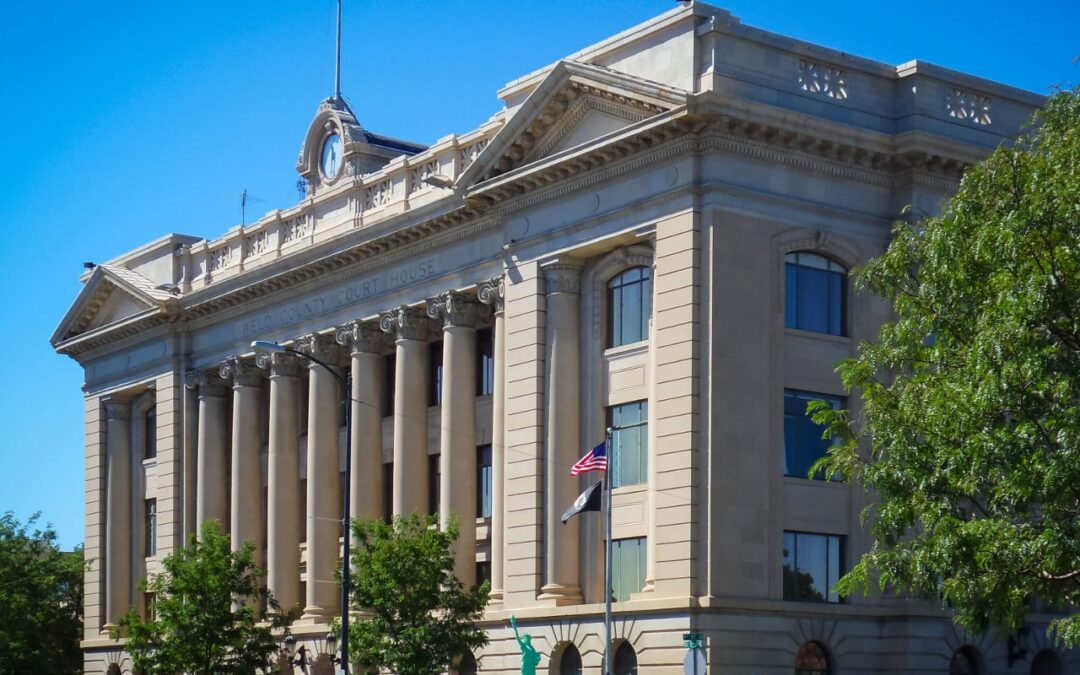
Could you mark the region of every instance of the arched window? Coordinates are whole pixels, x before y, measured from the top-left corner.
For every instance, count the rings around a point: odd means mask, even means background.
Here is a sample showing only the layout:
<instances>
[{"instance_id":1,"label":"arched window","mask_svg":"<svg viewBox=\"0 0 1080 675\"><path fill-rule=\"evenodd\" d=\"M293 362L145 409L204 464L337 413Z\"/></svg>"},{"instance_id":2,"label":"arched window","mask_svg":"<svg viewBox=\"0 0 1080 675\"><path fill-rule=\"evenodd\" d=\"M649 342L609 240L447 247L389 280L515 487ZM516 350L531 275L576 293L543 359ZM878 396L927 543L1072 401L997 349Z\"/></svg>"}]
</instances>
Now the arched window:
<instances>
[{"instance_id":1,"label":"arched window","mask_svg":"<svg viewBox=\"0 0 1080 675\"><path fill-rule=\"evenodd\" d=\"M1060 658L1057 653L1050 649L1046 649L1038 653L1034 659L1030 671L1031 675L1064 675L1064 669Z\"/></svg>"},{"instance_id":2,"label":"arched window","mask_svg":"<svg viewBox=\"0 0 1080 675\"><path fill-rule=\"evenodd\" d=\"M950 662L949 675L982 675L982 660L980 654L974 647L968 646L963 646L954 653Z\"/></svg>"},{"instance_id":3,"label":"arched window","mask_svg":"<svg viewBox=\"0 0 1080 675\"><path fill-rule=\"evenodd\" d=\"M616 650L613 662L614 667L613 670L614 675L637 675L638 671L637 657L635 651L628 641L623 641Z\"/></svg>"},{"instance_id":4,"label":"arched window","mask_svg":"<svg viewBox=\"0 0 1080 675\"><path fill-rule=\"evenodd\" d=\"M460 658L456 670L459 675L476 675L477 671L477 663L473 654L469 651L466 651Z\"/></svg>"},{"instance_id":5,"label":"arched window","mask_svg":"<svg viewBox=\"0 0 1080 675\"><path fill-rule=\"evenodd\" d=\"M559 661L558 675L582 675L582 662L580 653L574 644L566 644Z\"/></svg>"},{"instance_id":6,"label":"arched window","mask_svg":"<svg viewBox=\"0 0 1080 675\"><path fill-rule=\"evenodd\" d=\"M629 268L608 281L607 326L607 348L616 347L641 341L648 339L648 327L651 314L652 282L650 268L643 266Z\"/></svg>"},{"instance_id":7,"label":"arched window","mask_svg":"<svg viewBox=\"0 0 1080 675\"><path fill-rule=\"evenodd\" d=\"M785 254L785 327L834 335L846 335L845 320L847 298L847 270L834 261L814 253L802 251Z\"/></svg>"},{"instance_id":8,"label":"arched window","mask_svg":"<svg viewBox=\"0 0 1080 675\"><path fill-rule=\"evenodd\" d=\"M811 641L802 645L797 653L795 661L795 675L828 675L830 671L830 665L826 649L820 642Z\"/></svg>"}]
</instances>

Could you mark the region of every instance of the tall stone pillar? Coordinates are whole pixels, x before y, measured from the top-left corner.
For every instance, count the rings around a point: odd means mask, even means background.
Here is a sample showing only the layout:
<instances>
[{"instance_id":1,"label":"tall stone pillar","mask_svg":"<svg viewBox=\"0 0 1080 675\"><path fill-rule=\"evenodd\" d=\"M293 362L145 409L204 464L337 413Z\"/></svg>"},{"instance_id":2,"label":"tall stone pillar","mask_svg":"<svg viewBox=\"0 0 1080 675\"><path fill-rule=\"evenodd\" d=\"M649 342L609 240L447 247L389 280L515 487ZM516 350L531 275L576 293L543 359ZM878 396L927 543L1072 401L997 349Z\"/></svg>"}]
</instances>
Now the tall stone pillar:
<instances>
[{"instance_id":1,"label":"tall stone pillar","mask_svg":"<svg viewBox=\"0 0 1080 675\"><path fill-rule=\"evenodd\" d=\"M581 266L574 262L560 259L542 266L545 285L546 311L545 482L544 504L545 508L545 578L539 599L550 601L557 605L582 602L579 562L579 519L572 519L564 526L560 521L560 515L577 497L579 481L569 475L569 469L577 460L582 452L580 437L579 287Z\"/></svg>"},{"instance_id":2,"label":"tall stone pillar","mask_svg":"<svg viewBox=\"0 0 1080 675\"><path fill-rule=\"evenodd\" d=\"M389 347L387 338L376 323L356 321L337 331L338 344L350 346L352 391L351 412L352 428L351 449L352 453L350 499L350 519L381 519L383 512L382 428L383 393L385 372L382 353Z\"/></svg>"},{"instance_id":3,"label":"tall stone pillar","mask_svg":"<svg viewBox=\"0 0 1080 675\"><path fill-rule=\"evenodd\" d=\"M270 370L270 410L268 452L267 555L267 585L285 611L300 603L299 547L301 526L299 517L301 505L300 499L298 427L299 366L297 356L286 353L259 354L257 361L259 367Z\"/></svg>"},{"instance_id":4,"label":"tall stone pillar","mask_svg":"<svg viewBox=\"0 0 1080 675\"><path fill-rule=\"evenodd\" d=\"M504 283L501 276L480 285L478 296L480 301L491 306L494 319L493 332L494 382L492 397L492 509L490 536L491 558L491 583L490 598L492 602L502 602L504 585L504 536L505 424L505 346Z\"/></svg>"},{"instance_id":5,"label":"tall stone pillar","mask_svg":"<svg viewBox=\"0 0 1080 675\"><path fill-rule=\"evenodd\" d=\"M115 627L120 615L127 611L131 604L131 496L130 399L119 397L108 397L101 399L105 409L106 427L106 534L105 557L105 608L103 634Z\"/></svg>"},{"instance_id":6,"label":"tall stone pillar","mask_svg":"<svg viewBox=\"0 0 1080 675\"><path fill-rule=\"evenodd\" d=\"M338 585L334 578L334 572L339 559L338 539L341 534L342 503L339 464L339 433L342 416L342 390L340 382L326 367L310 361L308 370L309 384L307 466L307 566L306 603L302 618L314 622L321 622L337 613L339 606ZM312 335L299 342L299 350L335 366L340 359L340 349L329 336Z\"/></svg>"},{"instance_id":7,"label":"tall stone pillar","mask_svg":"<svg viewBox=\"0 0 1080 675\"><path fill-rule=\"evenodd\" d=\"M428 341L432 333L431 324L424 309L401 307L380 317L380 328L394 337L396 346L395 399L393 420L394 436L393 514L397 516L415 513L424 514L428 513L427 446L427 425L426 421L429 366Z\"/></svg>"},{"instance_id":8,"label":"tall stone pillar","mask_svg":"<svg viewBox=\"0 0 1080 675\"><path fill-rule=\"evenodd\" d=\"M227 384L221 377L217 367L188 373L186 385L197 389L199 410L198 421L196 507L196 517L195 532L199 531L206 520L213 519L218 521L223 531L229 531L228 441L229 443Z\"/></svg>"},{"instance_id":9,"label":"tall stone pillar","mask_svg":"<svg viewBox=\"0 0 1080 675\"><path fill-rule=\"evenodd\" d=\"M656 308L660 306L656 298L658 285L656 281L656 266L655 259L651 267L652 289L653 296L650 303L653 313L649 318L649 330L650 366L648 410L648 438L647 474L648 486L648 522L646 546L646 578L642 592L655 592L659 512L658 507L659 492L657 475L658 461L656 456L659 445L657 439L658 428L657 420L658 397L657 392L659 373L656 333Z\"/></svg>"},{"instance_id":10,"label":"tall stone pillar","mask_svg":"<svg viewBox=\"0 0 1080 675\"><path fill-rule=\"evenodd\" d=\"M233 396L231 455L231 502L230 506L231 542L233 551L239 550L248 541L253 543L255 560L261 567L264 544L263 537L263 499L260 460L261 432L262 375L255 364L232 357L220 369L221 378L232 382Z\"/></svg>"},{"instance_id":11,"label":"tall stone pillar","mask_svg":"<svg viewBox=\"0 0 1080 675\"><path fill-rule=\"evenodd\" d=\"M476 583L476 483L477 479L475 406L476 398L476 326L486 308L470 295L451 291L428 301L428 316L441 322L443 333L443 387L441 405L440 460L440 499L439 510L441 527L446 528L455 515L461 528L454 546L455 574L467 589Z\"/></svg>"}]
</instances>

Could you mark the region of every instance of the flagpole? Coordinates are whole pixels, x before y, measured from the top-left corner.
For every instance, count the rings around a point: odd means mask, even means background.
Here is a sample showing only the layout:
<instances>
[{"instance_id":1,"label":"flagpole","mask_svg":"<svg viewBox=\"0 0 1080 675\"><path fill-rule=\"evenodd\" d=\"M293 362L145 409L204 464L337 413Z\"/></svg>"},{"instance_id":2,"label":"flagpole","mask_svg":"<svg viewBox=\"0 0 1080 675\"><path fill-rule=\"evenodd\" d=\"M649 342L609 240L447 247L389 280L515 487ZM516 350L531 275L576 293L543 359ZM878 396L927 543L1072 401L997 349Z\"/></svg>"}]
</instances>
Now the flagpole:
<instances>
[{"instance_id":1,"label":"flagpole","mask_svg":"<svg viewBox=\"0 0 1080 675\"><path fill-rule=\"evenodd\" d=\"M605 597L605 606L604 625L605 633L604 656L604 675L611 675L611 653L612 635L611 628L612 556L611 472L614 468L611 444L611 427L606 430L605 445L606 443L607 469L604 473L604 486L603 515L605 523L605 579L604 583Z\"/></svg>"}]
</instances>

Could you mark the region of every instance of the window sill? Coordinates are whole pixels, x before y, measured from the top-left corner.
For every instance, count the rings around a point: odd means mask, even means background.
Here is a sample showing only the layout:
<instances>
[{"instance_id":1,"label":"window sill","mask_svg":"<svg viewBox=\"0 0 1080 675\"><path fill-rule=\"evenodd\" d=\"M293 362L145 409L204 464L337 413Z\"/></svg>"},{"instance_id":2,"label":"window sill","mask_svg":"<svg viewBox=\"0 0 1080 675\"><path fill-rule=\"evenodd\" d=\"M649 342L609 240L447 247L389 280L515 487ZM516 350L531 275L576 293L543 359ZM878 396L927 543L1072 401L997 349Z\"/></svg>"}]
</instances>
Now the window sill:
<instances>
[{"instance_id":1,"label":"window sill","mask_svg":"<svg viewBox=\"0 0 1080 675\"><path fill-rule=\"evenodd\" d=\"M820 340L839 344L850 345L852 340L850 336L833 335L828 333L823 333L795 328L785 327L785 334L789 336L796 337Z\"/></svg>"},{"instance_id":2,"label":"window sill","mask_svg":"<svg viewBox=\"0 0 1080 675\"><path fill-rule=\"evenodd\" d=\"M649 344L648 340L644 340L615 347L604 348L602 356L606 358L616 357L643 352L647 352Z\"/></svg>"},{"instance_id":3,"label":"window sill","mask_svg":"<svg viewBox=\"0 0 1080 675\"><path fill-rule=\"evenodd\" d=\"M783 476L785 485L792 485L817 488L817 489L846 490L850 488L849 484L840 481L832 480L802 478L794 476L787 475Z\"/></svg>"},{"instance_id":4,"label":"window sill","mask_svg":"<svg viewBox=\"0 0 1080 675\"><path fill-rule=\"evenodd\" d=\"M612 490L613 495L629 495L647 492L648 488L648 483L640 483L626 486L613 487Z\"/></svg>"}]
</instances>

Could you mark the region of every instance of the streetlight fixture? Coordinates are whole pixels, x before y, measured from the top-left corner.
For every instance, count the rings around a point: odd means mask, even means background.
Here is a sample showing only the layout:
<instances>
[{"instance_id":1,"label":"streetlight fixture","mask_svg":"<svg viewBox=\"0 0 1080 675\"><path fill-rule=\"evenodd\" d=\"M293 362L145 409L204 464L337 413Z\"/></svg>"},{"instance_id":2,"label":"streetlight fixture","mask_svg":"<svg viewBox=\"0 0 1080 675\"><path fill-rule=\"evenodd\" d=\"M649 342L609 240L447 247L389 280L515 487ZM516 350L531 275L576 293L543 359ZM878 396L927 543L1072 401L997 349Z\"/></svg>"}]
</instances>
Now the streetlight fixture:
<instances>
[{"instance_id":1,"label":"streetlight fixture","mask_svg":"<svg viewBox=\"0 0 1080 675\"><path fill-rule=\"evenodd\" d=\"M328 364L315 356L270 341L253 341L250 346L256 353L290 353L320 365L336 378L341 385L346 430L345 439L344 485L343 496L343 553L341 599L341 654L339 662L344 673L349 673L348 649L349 641L349 606L351 539L350 525L351 461L351 439L352 433L351 404L351 375L344 377Z\"/></svg>"}]
</instances>

